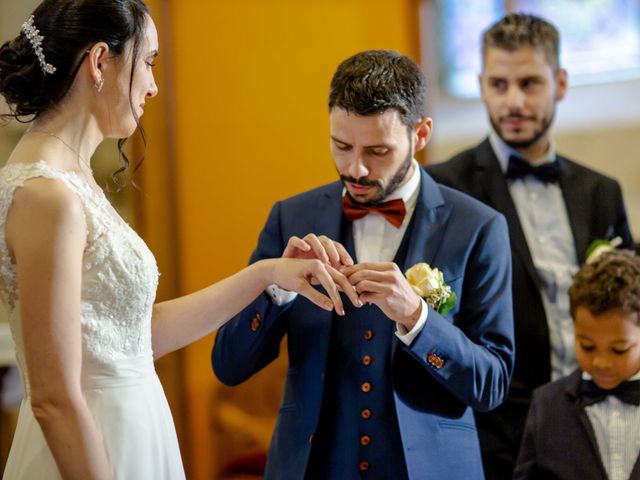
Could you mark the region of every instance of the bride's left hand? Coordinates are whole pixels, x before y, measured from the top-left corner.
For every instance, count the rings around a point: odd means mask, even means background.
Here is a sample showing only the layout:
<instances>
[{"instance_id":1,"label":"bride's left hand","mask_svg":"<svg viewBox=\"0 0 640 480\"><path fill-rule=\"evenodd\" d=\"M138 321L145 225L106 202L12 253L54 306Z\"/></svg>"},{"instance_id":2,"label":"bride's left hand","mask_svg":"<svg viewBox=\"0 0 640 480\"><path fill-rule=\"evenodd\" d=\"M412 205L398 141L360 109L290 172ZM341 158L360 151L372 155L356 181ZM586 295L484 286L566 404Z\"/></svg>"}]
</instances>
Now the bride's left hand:
<instances>
[{"instance_id":1,"label":"bride's left hand","mask_svg":"<svg viewBox=\"0 0 640 480\"><path fill-rule=\"evenodd\" d=\"M272 272L272 282L282 288L302 295L320 307L329 310L335 309L338 314L344 315L344 308L339 291L343 291L356 307L362 306L355 289L344 275L330 265L317 259L306 259L283 258L275 259ZM324 295L311 285L315 283L319 284L324 288L328 295Z\"/></svg>"},{"instance_id":2,"label":"bride's left hand","mask_svg":"<svg viewBox=\"0 0 640 480\"><path fill-rule=\"evenodd\" d=\"M289 240L281 258L317 259L324 263L329 263L335 270L342 266L350 266L354 264L353 260L343 245L335 241L324 235L317 236L311 232L302 239L296 236L292 236Z\"/></svg>"}]
</instances>

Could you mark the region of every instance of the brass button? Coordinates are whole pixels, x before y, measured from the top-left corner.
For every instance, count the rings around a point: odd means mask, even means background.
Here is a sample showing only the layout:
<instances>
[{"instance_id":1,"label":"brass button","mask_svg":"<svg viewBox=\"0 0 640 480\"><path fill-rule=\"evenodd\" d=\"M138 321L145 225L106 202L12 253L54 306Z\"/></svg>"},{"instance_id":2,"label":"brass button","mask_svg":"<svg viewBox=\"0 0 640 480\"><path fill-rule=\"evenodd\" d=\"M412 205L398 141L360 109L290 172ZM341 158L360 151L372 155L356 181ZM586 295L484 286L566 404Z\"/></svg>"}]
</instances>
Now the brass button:
<instances>
[{"instance_id":1,"label":"brass button","mask_svg":"<svg viewBox=\"0 0 640 480\"><path fill-rule=\"evenodd\" d=\"M312 434L311 434L308 441L310 445L311 444L312 444L314 439L314 435Z\"/></svg>"},{"instance_id":2,"label":"brass button","mask_svg":"<svg viewBox=\"0 0 640 480\"><path fill-rule=\"evenodd\" d=\"M432 352L427 355L427 362L431 365L437 369L439 369L443 367L445 362L441 357Z\"/></svg>"},{"instance_id":3,"label":"brass button","mask_svg":"<svg viewBox=\"0 0 640 480\"><path fill-rule=\"evenodd\" d=\"M364 419L368 419L371 417L372 413L372 412L370 409L366 408L361 411L361 417Z\"/></svg>"},{"instance_id":4,"label":"brass button","mask_svg":"<svg viewBox=\"0 0 640 480\"><path fill-rule=\"evenodd\" d=\"M372 357L368 355L364 355L366 356L363 356L362 361L363 365L368 366L372 363Z\"/></svg>"},{"instance_id":5,"label":"brass button","mask_svg":"<svg viewBox=\"0 0 640 480\"><path fill-rule=\"evenodd\" d=\"M368 435L362 435L360 439L360 442L362 446L366 446L370 444L371 442L371 437Z\"/></svg>"},{"instance_id":6,"label":"brass button","mask_svg":"<svg viewBox=\"0 0 640 480\"><path fill-rule=\"evenodd\" d=\"M250 325L251 330L255 332L259 327L260 326L262 317L261 316L258 312L254 317L251 322L251 327Z\"/></svg>"},{"instance_id":7,"label":"brass button","mask_svg":"<svg viewBox=\"0 0 640 480\"><path fill-rule=\"evenodd\" d=\"M360 472L361 471L367 471L369 468L369 462L365 461L361 461L359 465Z\"/></svg>"},{"instance_id":8,"label":"brass button","mask_svg":"<svg viewBox=\"0 0 640 480\"><path fill-rule=\"evenodd\" d=\"M372 339L374 335L374 333L372 330L368 329L369 330L365 330L363 334L363 338L368 341Z\"/></svg>"},{"instance_id":9,"label":"brass button","mask_svg":"<svg viewBox=\"0 0 640 480\"><path fill-rule=\"evenodd\" d=\"M371 390L372 386L369 382L363 382L361 386L361 388L362 392L367 393Z\"/></svg>"}]
</instances>

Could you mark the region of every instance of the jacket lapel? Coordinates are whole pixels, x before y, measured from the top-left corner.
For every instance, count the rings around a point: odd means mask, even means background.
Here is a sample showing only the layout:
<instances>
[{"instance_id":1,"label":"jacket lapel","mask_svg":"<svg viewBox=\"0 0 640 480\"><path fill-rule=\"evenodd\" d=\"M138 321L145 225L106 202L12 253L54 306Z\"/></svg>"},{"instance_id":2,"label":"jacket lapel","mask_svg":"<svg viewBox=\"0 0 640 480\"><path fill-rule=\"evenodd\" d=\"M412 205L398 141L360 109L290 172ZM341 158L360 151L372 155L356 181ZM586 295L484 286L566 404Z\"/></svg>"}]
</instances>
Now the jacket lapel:
<instances>
[{"instance_id":1,"label":"jacket lapel","mask_svg":"<svg viewBox=\"0 0 640 480\"><path fill-rule=\"evenodd\" d=\"M406 258L403 265L398 265L403 272L415 263L425 262L431 265L442 243L447 221L451 211L451 206L446 204L441 194L437 183L421 168L420 171L421 177L420 190L411 221L405 235L409 235ZM392 335L392 358L394 358L396 350L400 342L396 335Z\"/></svg>"},{"instance_id":2,"label":"jacket lapel","mask_svg":"<svg viewBox=\"0 0 640 480\"><path fill-rule=\"evenodd\" d=\"M569 163L561 157L557 158L560 168L560 184L566 206L579 264L584 263L586 252L589 242L589 230L591 206L591 197L585 190L585 185L580 182L578 176Z\"/></svg>"},{"instance_id":3,"label":"jacket lapel","mask_svg":"<svg viewBox=\"0 0 640 480\"><path fill-rule=\"evenodd\" d=\"M445 230L446 223L451 211L451 206L445 203L438 186L424 170L420 168L421 178L420 189L414 212L408 229L409 241L404 265L398 265L404 270L417 263L424 262L431 264L441 244Z\"/></svg>"},{"instance_id":4,"label":"jacket lapel","mask_svg":"<svg viewBox=\"0 0 640 480\"><path fill-rule=\"evenodd\" d=\"M311 233L318 235L325 235L330 239L340 241L343 237L342 226L345 225L341 199L342 193L342 183L336 182L325 191L319 195L315 207L316 209L310 214L315 216ZM334 312L315 307L313 307L313 314L317 319L317 337L315 341L319 345L328 353L329 347L332 323L334 316ZM355 253L353 250L353 241L349 241L351 247L345 246L355 262ZM341 295L343 302L349 302L348 298L344 295Z\"/></svg>"},{"instance_id":5,"label":"jacket lapel","mask_svg":"<svg viewBox=\"0 0 640 480\"><path fill-rule=\"evenodd\" d=\"M576 370L568 378L566 386L565 393L569 398L572 405L585 431L588 438L588 444L591 450L591 457L594 461L600 477L604 480L608 478L599 450L595 433L581 400L579 392L582 375L582 370ZM587 459L589 456L585 456Z\"/></svg>"},{"instance_id":6,"label":"jacket lapel","mask_svg":"<svg viewBox=\"0 0 640 480\"><path fill-rule=\"evenodd\" d=\"M635 462L634 467L632 470L630 477L632 479L640 478L640 455L639 455Z\"/></svg>"},{"instance_id":7,"label":"jacket lapel","mask_svg":"<svg viewBox=\"0 0 640 480\"><path fill-rule=\"evenodd\" d=\"M477 147L475 156L478 185L482 186L485 202L505 215L508 224L511 247L515 253L520 257L527 271L538 287L540 286L540 280L534 266L530 251L512 198L503 172L488 139L486 139Z\"/></svg>"},{"instance_id":8,"label":"jacket lapel","mask_svg":"<svg viewBox=\"0 0 640 480\"><path fill-rule=\"evenodd\" d=\"M334 182L329 188L319 195L315 212L308 212L316 217L313 223L313 233L317 235L325 235L333 240L340 240L342 237L342 227L344 218L342 206L342 186L341 182ZM353 251L348 253L353 255Z\"/></svg>"}]
</instances>

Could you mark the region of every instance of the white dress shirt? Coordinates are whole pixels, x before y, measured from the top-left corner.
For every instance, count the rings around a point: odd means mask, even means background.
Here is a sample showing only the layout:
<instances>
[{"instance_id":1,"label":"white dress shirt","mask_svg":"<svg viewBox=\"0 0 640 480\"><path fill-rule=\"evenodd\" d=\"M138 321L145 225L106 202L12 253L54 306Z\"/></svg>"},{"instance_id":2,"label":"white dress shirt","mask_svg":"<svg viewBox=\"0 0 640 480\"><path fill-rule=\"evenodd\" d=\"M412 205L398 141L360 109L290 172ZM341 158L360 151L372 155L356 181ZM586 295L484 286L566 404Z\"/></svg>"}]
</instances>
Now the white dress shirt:
<instances>
[{"instance_id":1,"label":"white dress shirt","mask_svg":"<svg viewBox=\"0 0 640 480\"><path fill-rule=\"evenodd\" d=\"M508 181L509 190L515 206L534 265L542 283L541 295L547 319L551 352L551 379L555 380L569 374L577 368L575 356L573 323L569 311L568 289L578 268L578 262L573 235L561 188L558 184L546 184L531 176L520 179ZM504 173L506 173L510 156L519 154L503 142L494 131L488 137ZM538 165L554 161L557 155L552 143L546 154L534 164Z\"/></svg>"},{"instance_id":2,"label":"white dress shirt","mask_svg":"<svg viewBox=\"0 0 640 480\"><path fill-rule=\"evenodd\" d=\"M377 212L372 212L352 223L352 231L356 257L355 261L359 263L366 262L392 262L401 243L415 208L420 188L420 167L416 160L412 160L412 174L407 181L383 200L387 201L401 198L405 204L406 213L403 223L398 229L386 220L383 215ZM428 313L428 307L422 299L421 314L414 327L408 332L401 324L396 324L396 334L403 343L409 346L426 324ZM297 293L285 291L272 284L266 291L277 305L283 305L293 300Z\"/></svg>"},{"instance_id":3,"label":"white dress shirt","mask_svg":"<svg viewBox=\"0 0 640 480\"><path fill-rule=\"evenodd\" d=\"M608 395L605 400L588 406L585 409L595 434L601 458L607 473L609 480L629 480L633 468L640 453L640 407L623 402L613 395ZM640 380L640 371L627 380ZM591 376L583 371L583 378L591 381Z\"/></svg>"}]
</instances>

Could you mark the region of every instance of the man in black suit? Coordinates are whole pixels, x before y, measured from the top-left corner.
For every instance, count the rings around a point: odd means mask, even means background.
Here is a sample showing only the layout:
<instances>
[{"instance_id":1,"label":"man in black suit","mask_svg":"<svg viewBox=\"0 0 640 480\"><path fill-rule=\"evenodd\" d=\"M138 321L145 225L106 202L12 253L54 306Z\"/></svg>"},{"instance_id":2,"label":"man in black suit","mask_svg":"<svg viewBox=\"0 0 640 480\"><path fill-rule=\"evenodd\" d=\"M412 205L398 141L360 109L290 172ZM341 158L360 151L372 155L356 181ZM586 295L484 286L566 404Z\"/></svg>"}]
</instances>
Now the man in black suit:
<instances>
[{"instance_id":1,"label":"man in black suit","mask_svg":"<svg viewBox=\"0 0 640 480\"><path fill-rule=\"evenodd\" d=\"M632 248L632 242L620 187L616 181L556 154L550 130L557 104L564 96L567 88L567 72L559 66L559 36L557 30L545 20L531 15L510 14L484 32L482 46L483 68L480 78L481 94L493 128L488 137L476 147L463 152L444 163L429 166L427 170L436 181L467 193L504 214L509 224L513 266L513 288L516 349L516 364L508 398L502 406L490 413L476 414L485 471L488 480L511 478L533 389L551 380L567 375L576 368L572 322L569 315L567 293L573 275L584 261L587 248L593 240L621 237L623 247Z\"/></svg>"}]
</instances>

